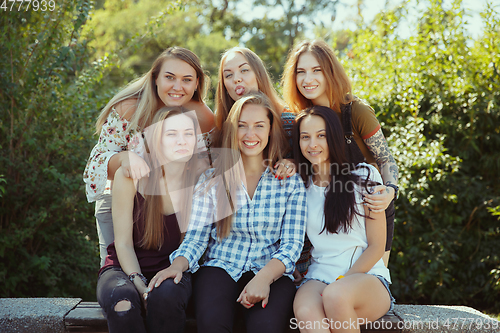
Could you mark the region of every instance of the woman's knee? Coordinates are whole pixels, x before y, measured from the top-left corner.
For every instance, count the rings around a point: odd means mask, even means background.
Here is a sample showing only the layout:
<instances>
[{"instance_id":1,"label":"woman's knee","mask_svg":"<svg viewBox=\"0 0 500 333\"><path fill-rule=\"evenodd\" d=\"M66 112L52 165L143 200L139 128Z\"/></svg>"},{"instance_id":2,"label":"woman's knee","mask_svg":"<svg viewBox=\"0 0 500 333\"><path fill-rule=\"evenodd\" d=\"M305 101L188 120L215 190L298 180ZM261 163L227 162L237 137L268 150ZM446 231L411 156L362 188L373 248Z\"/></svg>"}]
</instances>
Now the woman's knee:
<instances>
[{"instance_id":1,"label":"woman's knee","mask_svg":"<svg viewBox=\"0 0 500 333\"><path fill-rule=\"evenodd\" d=\"M123 312L127 311L131 309L131 305L130 301L126 300L120 300L122 301L118 301L114 307L114 311L117 312Z\"/></svg>"},{"instance_id":2,"label":"woman's knee","mask_svg":"<svg viewBox=\"0 0 500 333\"><path fill-rule=\"evenodd\" d=\"M121 312L130 310L130 308L141 308L141 300L137 291L133 285L123 276L115 275L110 278L105 285L101 287L101 281L98 282L98 293L97 297L100 305L106 313L113 311Z\"/></svg>"},{"instance_id":3,"label":"woman's knee","mask_svg":"<svg viewBox=\"0 0 500 333\"><path fill-rule=\"evenodd\" d=\"M189 298L191 294L191 283L190 279L185 279L184 277L178 284L173 283L173 279L167 279L162 282L159 287L154 288L151 292L148 297L148 306L161 307L170 307L182 309L186 308Z\"/></svg>"},{"instance_id":4,"label":"woman's knee","mask_svg":"<svg viewBox=\"0 0 500 333\"><path fill-rule=\"evenodd\" d=\"M309 320L314 314L311 308L302 302L295 300L293 304L293 310L294 314L297 319L302 321Z\"/></svg>"},{"instance_id":5,"label":"woman's knee","mask_svg":"<svg viewBox=\"0 0 500 333\"><path fill-rule=\"evenodd\" d=\"M346 289L334 284L329 285L323 292L322 296L323 304L324 308L335 312L339 312L343 309L349 307L351 303L351 299L348 292Z\"/></svg>"}]
</instances>

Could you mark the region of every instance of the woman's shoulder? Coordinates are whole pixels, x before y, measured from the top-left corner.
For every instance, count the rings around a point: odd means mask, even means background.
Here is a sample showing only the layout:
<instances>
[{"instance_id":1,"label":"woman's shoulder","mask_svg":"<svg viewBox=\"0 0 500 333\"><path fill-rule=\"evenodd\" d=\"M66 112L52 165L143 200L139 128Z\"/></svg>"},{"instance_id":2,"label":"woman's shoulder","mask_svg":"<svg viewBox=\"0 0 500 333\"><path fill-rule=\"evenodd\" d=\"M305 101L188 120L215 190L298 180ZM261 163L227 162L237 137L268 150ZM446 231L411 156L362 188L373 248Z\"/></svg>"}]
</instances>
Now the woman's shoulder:
<instances>
[{"instance_id":1,"label":"woman's shoulder","mask_svg":"<svg viewBox=\"0 0 500 333\"><path fill-rule=\"evenodd\" d=\"M371 114L375 115L375 111L374 110L369 103L365 100L355 96L353 99L352 104L352 114Z\"/></svg>"},{"instance_id":2,"label":"woman's shoulder","mask_svg":"<svg viewBox=\"0 0 500 333\"><path fill-rule=\"evenodd\" d=\"M123 100L114 105L112 109L122 118L126 119L126 120L130 121L137 108L138 100L139 99L133 98L130 98Z\"/></svg>"},{"instance_id":3,"label":"woman's shoulder","mask_svg":"<svg viewBox=\"0 0 500 333\"><path fill-rule=\"evenodd\" d=\"M185 108L195 111L202 131L204 133L211 131L215 126L215 121L214 114L212 111L205 103L191 100L184 105Z\"/></svg>"},{"instance_id":4,"label":"woman's shoulder","mask_svg":"<svg viewBox=\"0 0 500 333\"><path fill-rule=\"evenodd\" d=\"M291 190L294 191L298 190L299 191L304 191L305 193L305 186L303 181L299 173L295 173L295 174L286 179L285 185Z\"/></svg>"},{"instance_id":5,"label":"woman's shoulder","mask_svg":"<svg viewBox=\"0 0 500 333\"><path fill-rule=\"evenodd\" d=\"M382 184L383 184L383 182L380 174L377 168L369 163L362 162L357 165L355 170L352 173L358 176L362 177L366 177L368 176L370 180L378 182Z\"/></svg>"},{"instance_id":6,"label":"woman's shoulder","mask_svg":"<svg viewBox=\"0 0 500 333\"><path fill-rule=\"evenodd\" d=\"M204 182L209 179L210 179L214 176L215 170L215 168L209 168L202 173L198 179L198 185L202 184Z\"/></svg>"}]
</instances>

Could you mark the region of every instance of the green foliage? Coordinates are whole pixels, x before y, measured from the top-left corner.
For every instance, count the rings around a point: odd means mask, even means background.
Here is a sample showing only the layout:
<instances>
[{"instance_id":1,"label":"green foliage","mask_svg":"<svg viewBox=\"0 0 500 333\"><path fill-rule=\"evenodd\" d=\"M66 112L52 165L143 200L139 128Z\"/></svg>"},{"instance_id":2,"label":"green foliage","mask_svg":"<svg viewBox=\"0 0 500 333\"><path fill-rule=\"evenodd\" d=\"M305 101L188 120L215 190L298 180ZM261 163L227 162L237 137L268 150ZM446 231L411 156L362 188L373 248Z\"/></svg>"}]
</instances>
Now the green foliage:
<instances>
[{"instance_id":1,"label":"green foliage","mask_svg":"<svg viewBox=\"0 0 500 333\"><path fill-rule=\"evenodd\" d=\"M67 1L59 1L55 12L15 12L0 17L4 31L0 38L0 189L0 278L4 282L0 288L0 296L76 296L93 300L99 258L92 206L85 201L82 173L88 154L95 142L91 132L99 111L119 87L148 70L154 58L165 48L175 45L187 47L198 55L215 85L220 55L225 49L242 43L256 51L267 64L275 80L279 78L286 53L295 39L302 37L305 20L324 8L325 0L312 1L299 7L292 1L254 1L266 8L276 5L283 8L284 18L257 18L249 24L233 10L240 0L230 0L213 3L201 0L170 2L164 1L98 0L96 10L89 0ZM444 10L440 1L432 0L419 16L418 28L411 37L403 38L396 32L410 11L406 4L378 15L373 24L354 32L332 32L323 26L316 26L316 32L326 36L340 52L342 61L353 81L355 94L368 100L375 108L400 169L401 196L397 204L394 246L390 263L393 283L392 290L399 303L464 304L496 313L500 312L500 185L498 181L500 172L500 41L498 12L490 5L482 14L486 27L482 36L475 41L465 33L465 18L459 1L454 1L450 9ZM330 3L333 16L337 0ZM208 100L212 108L213 87Z\"/></svg>"},{"instance_id":2,"label":"green foliage","mask_svg":"<svg viewBox=\"0 0 500 333\"><path fill-rule=\"evenodd\" d=\"M93 207L86 202L82 174L89 152L96 141L92 136L94 123L99 111L112 96L112 91L103 89L103 76L120 63L119 50L112 50L102 58L91 61L89 51L90 37L82 36L82 28L90 18L92 0L59 1L54 12L14 12L1 16L0 21L5 30L0 39L0 88L0 133L0 175L1 192L0 223L0 277L3 282L0 291L1 297L42 296L77 296L89 299L94 299L98 257ZM146 38L134 36L123 43L123 47L139 48ZM145 36L154 32L157 23L153 21L145 26Z\"/></svg>"},{"instance_id":3,"label":"green foliage","mask_svg":"<svg viewBox=\"0 0 500 333\"><path fill-rule=\"evenodd\" d=\"M173 12L171 1L161 0L124 1L118 0L107 0L102 8L95 11L93 18L85 27L84 34L92 34L97 37L89 44L95 51L93 57L98 58L104 56L111 50L116 49L120 57L119 65L111 71L107 86L115 88L124 85L149 70L153 62L162 51L171 46L180 46L188 48L198 55L204 68L211 78L212 82L216 82L220 55L224 50L236 45L236 41L226 40L223 30L214 29L204 17L207 10L203 5L192 1L183 1L182 8L179 1ZM207 99L207 104L213 108L213 100L215 93L213 85Z\"/></svg>"},{"instance_id":4,"label":"green foliage","mask_svg":"<svg viewBox=\"0 0 500 333\"><path fill-rule=\"evenodd\" d=\"M5 297L38 296L75 296L92 297L97 258L94 223L91 218L91 206L86 203L81 178L86 156L93 142L88 124L94 123L94 116L87 111L96 108L100 102L94 94L97 76L87 71L87 40L78 38L81 28L88 18L91 7L91 1L59 1L54 12L12 12L0 18L5 31L0 38L1 75L0 132L0 173L4 175L0 211L0 278L3 282L0 288L0 296Z\"/></svg>"},{"instance_id":5,"label":"green foliage","mask_svg":"<svg viewBox=\"0 0 500 333\"><path fill-rule=\"evenodd\" d=\"M482 14L486 27L483 36L475 41L466 35L461 1L454 1L450 9L444 10L440 1L433 0L420 16L416 35L403 39L395 32L406 12L405 6L378 15L372 27L358 32L349 57L342 60L354 81L355 93L367 99L375 107L400 170L401 195L397 204L394 246L390 263L393 283L392 291L399 302L434 304L464 304L481 309L500 310L500 227L498 223L500 196L500 126L500 77L498 69L500 62L500 18L491 5Z\"/></svg>"}]
</instances>

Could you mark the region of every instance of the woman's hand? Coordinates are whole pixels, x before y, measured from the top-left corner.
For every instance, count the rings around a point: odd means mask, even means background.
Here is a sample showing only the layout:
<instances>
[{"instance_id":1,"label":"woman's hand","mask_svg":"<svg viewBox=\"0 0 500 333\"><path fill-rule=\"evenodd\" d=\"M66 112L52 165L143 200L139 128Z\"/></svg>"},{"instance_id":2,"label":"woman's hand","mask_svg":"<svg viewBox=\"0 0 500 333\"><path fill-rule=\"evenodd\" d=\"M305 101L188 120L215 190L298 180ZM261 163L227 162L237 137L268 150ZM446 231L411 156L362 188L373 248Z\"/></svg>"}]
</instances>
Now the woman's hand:
<instances>
[{"instance_id":1,"label":"woman's hand","mask_svg":"<svg viewBox=\"0 0 500 333\"><path fill-rule=\"evenodd\" d=\"M177 284L181 281L183 273L183 272L184 271L172 265L167 268L160 271L152 278L148 286L150 290L154 290L152 289L160 286L163 281L169 278L173 278L174 279L174 283Z\"/></svg>"},{"instance_id":2,"label":"woman's hand","mask_svg":"<svg viewBox=\"0 0 500 333\"><path fill-rule=\"evenodd\" d=\"M150 169L148 165L143 158L140 157L137 153L130 151L125 151L119 154L123 154L121 157L121 165L123 172L124 176L134 179L140 179L149 175Z\"/></svg>"},{"instance_id":3,"label":"woman's hand","mask_svg":"<svg viewBox=\"0 0 500 333\"><path fill-rule=\"evenodd\" d=\"M379 185L372 188L372 194L364 194L364 203L367 208L371 211L375 213L379 213L385 211L390 204L394 198L394 188L383 185Z\"/></svg>"},{"instance_id":4,"label":"woman's hand","mask_svg":"<svg viewBox=\"0 0 500 333\"><path fill-rule=\"evenodd\" d=\"M261 279L256 275L252 280L250 280L241 293L237 300L237 302L241 303L244 307L248 309L254 306L258 302L262 301L262 307L265 308L269 300L270 286L268 283Z\"/></svg>"},{"instance_id":5,"label":"woman's hand","mask_svg":"<svg viewBox=\"0 0 500 333\"><path fill-rule=\"evenodd\" d=\"M293 160L291 159L284 159L279 161L274 165L275 173L275 178L284 179L284 178L288 178L292 176L296 173L295 164Z\"/></svg>"},{"instance_id":6,"label":"woman's hand","mask_svg":"<svg viewBox=\"0 0 500 333\"><path fill-rule=\"evenodd\" d=\"M149 294L152 289L145 285L145 284L141 279L136 277L133 282L135 286L139 293L142 297L143 302L146 309L147 309L147 299L149 295Z\"/></svg>"},{"instance_id":7,"label":"woman's hand","mask_svg":"<svg viewBox=\"0 0 500 333\"><path fill-rule=\"evenodd\" d=\"M301 274L300 273L296 267L293 273L294 280L293 282L297 285L303 278Z\"/></svg>"}]
</instances>

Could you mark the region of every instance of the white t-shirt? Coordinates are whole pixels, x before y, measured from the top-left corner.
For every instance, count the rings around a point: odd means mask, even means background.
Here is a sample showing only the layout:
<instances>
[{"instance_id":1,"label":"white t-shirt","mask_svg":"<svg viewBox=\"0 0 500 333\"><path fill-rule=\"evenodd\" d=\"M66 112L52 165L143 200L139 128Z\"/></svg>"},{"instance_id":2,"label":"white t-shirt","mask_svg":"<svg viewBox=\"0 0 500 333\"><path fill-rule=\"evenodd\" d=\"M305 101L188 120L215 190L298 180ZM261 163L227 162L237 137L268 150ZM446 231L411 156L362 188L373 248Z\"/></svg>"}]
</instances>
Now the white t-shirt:
<instances>
[{"instance_id":1,"label":"white t-shirt","mask_svg":"<svg viewBox=\"0 0 500 333\"><path fill-rule=\"evenodd\" d=\"M338 276L345 274L368 246L365 223L370 223L370 220L356 214L352 223L352 228L347 233L341 232L335 234L324 231L320 234L324 224L324 217L325 187L319 187L312 183L306 190L307 195L308 215L306 226L306 231L313 247L311 254L312 258L306 277L322 281L328 284L334 282ZM383 276L390 284L391 282L389 270L385 266L381 258L367 274ZM361 193L364 189L355 184L355 193L356 203L358 212L364 214L364 208ZM370 180L382 183L382 179L376 168L371 165L364 163L358 165L363 165L369 168L370 172ZM367 168L361 168L353 172L365 179L368 174Z\"/></svg>"}]
</instances>

